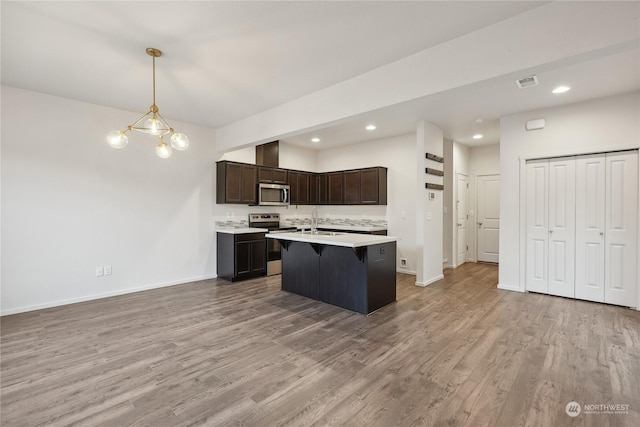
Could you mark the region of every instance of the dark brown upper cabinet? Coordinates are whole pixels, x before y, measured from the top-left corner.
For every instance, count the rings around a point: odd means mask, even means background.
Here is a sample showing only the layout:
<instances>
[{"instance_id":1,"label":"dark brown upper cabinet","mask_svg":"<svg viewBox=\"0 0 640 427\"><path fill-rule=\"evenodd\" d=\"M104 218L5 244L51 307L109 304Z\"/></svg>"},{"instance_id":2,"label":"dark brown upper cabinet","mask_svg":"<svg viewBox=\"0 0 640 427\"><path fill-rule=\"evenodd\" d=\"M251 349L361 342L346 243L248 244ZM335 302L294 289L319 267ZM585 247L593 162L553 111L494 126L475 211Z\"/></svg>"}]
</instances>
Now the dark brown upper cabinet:
<instances>
[{"instance_id":1,"label":"dark brown upper cabinet","mask_svg":"<svg viewBox=\"0 0 640 427\"><path fill-rule=\"evenodd\" d=\"M290 188L290 204L301 205L310 204L310 185L311 173L307 172L288 170L288 181Z\"/></svg>"},{"instance_id":2,"label":"dark brown upper cabinet","mask_svg":"<svg viewBox=\"0 0 640 427\"><path fill-rule=\"evenodd\" d=\"M310 182L310 198L309 203L313 205L326 205L328 198L328 173L316 173L311 175Z\"/></svg>"},{"instance_id":3,"label":"dark brown upper cabinet","mask_svg":"<svg viewBox=\"0 0 640 427\"><path fill-rule=\"evenodd\" d=\"M280 167L279 166L279 141L272 141L274 142L259 145L255 147L256 159L256 165L263 166L268 166L276 168Z\"/></svg>"},{"instance_id":4,"label":"dark brown upper cabinet","mask_svg":"<svg viewBox=\"0 0 640 427\"><path fill-rule=\"evenodd\" d=\"M257 170L258 168L254 165L224 161L217 162L217 170L216 199L217 203L238 204L255 204L257 200L256 196Z\"/></svg>"},{"instance_id":5,"label":"dark brown upper cabinet","mask_svg":"<svg viewBox=\"0 0 640 427\"><path fill-rule=\"evenodd\" d=\"M276 183L287 184L288 180L288 173L286 169L274 168L270 167L258 166L258 181L261 182Z\"/></svg>"},{"instance_id":6,"label":"dark brown upper cabinet","mask_svg":"<svg viewBox=\"0 0 640 427\"><path fill-rule=\"evenodd\" d=\"M387 169L382 167L375 167L366 169L352 170L343 172L344 180L344 204L350 205L365 204L369 204L374 205L378 204L385 205L387 202Z\"/></svg>"},{"instance_id":7,"label":"dark brown upper cabinet","mask_svg":"<svg viewBox=\"0 0 640 427\"><path fill-rule=\"evenodd\" d=\"M362 204L377 205L387 205L387 168L381 167L375 167L343 171L320 173L314 173L225 161L219 161L217 165L217 203L240 204L257 204L257 182L264 182L290 184L290 203L294 205L358 205Z\"/></svg>"},{"instance_id":8,"label":"dark brown upper cabinet","mask_svg":"<svg viewBox=\"0 0 640 427\"><path fill-rule=\"evenodd\" d=\"M343 171L337 172L331 172L327 173L328 185L328 197L327 204L344 204L343 190L344 186L343 179Z\"/></svg>"},{"instance_id":9,"label":"dark brown upper cabinet","mask_svg":"<svg viewBox=\"0 0 640 427\"><path fill-rule=\"evenodd\" d=\"M361 182L360 184L361 173L358 169L353 171L347 171L343 172L344 188L344 204L360 204L361 194Z\"/></svg>"},{"instance_id":10,"label":"dark brown upper cabinet","mask_svg":"<svg viewBox=\"0 0 640 427\"><path fill-rule=\"evenodd\" d=\"M362 169L360 172L360 182L361 186L360 199L361 204L387 205L387 168L379 167L373 167L375 168Z\"/></svg>"}]
</instances>

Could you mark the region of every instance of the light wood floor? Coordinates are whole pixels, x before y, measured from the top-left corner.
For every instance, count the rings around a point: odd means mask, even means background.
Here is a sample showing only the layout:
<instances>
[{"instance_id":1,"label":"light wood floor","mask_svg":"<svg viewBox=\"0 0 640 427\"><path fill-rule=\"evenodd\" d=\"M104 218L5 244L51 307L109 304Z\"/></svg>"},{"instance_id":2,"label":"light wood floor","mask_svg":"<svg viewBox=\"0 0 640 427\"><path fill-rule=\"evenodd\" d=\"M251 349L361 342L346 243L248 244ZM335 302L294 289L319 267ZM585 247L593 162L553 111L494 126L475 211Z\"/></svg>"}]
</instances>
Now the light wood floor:
<instances>
[{"instance_id":1,"label":"light wood floor","mask_svg":"<svg viewBox=\"0 0 640 427\"><path fill-rule=\"evenodd\" d=\"M424 289L413 286L414 276L398 275L398 302L368 317L280 291L278 277L237 283L211 280L1 318L1 422L3 426L107 425L120 426L246 425L251 426L293 425L402 426L425 425L640 426L640 311L535 294L522 294L496 289L497 266L469 264L445 273L445 279ZM565 414L565 405L572 400L582 404L629 404L628 415L584 414L572 419Z\"/></svg>"}]
</instances>

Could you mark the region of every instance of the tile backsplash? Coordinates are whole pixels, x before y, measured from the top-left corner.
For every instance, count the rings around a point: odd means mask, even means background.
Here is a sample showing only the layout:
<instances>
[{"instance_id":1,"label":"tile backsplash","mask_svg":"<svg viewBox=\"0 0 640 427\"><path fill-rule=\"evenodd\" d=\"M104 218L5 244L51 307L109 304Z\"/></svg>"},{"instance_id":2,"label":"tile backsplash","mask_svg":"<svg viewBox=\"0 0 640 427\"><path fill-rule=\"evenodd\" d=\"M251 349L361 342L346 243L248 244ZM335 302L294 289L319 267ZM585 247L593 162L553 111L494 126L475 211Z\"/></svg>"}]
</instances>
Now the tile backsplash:
<instances>
[{"instance_id":1,"label":"tile backsplash","mask_svg":"<svg viewBox=\"0 0 640 427\"><path fill-rule=\"evenodd\" d=\"M215 224L216 228L244 228L248 227L248 220L243 220L237 219L239 220L225 220L215 221Z\"/></svg>"},{"instance_id":2,"label":"tile backsplash","mask_svg":"<svg viewBox=\"0 0 640 427\"><path fill-rule=\"evenodd\" d=\"M380 227L387 227L387 221L380 219L352 218L318 218L318 225L364 226L363 227L371 226ZM295 226L302 225L311 225L311 217L287 217L280 220Z\"/></svg>"}]
</instances>

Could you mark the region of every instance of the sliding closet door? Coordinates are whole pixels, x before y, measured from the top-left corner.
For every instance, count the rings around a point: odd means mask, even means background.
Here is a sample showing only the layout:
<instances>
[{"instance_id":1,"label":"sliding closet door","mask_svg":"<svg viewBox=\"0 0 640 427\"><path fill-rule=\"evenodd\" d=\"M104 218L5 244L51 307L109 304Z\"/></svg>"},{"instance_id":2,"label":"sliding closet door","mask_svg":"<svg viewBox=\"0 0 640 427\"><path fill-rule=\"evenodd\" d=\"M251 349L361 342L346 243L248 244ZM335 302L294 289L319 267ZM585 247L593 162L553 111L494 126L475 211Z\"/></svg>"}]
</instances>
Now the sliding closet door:
<instances>
[{"instance_id":1,"label":"sliding closet door","mask_svg":"<svg viewBox=\"0 0 640 427\"><path fill-rule=\"evenodd\" d=\"M611 153L606 155L606 219L605 240L606 244L605 253L605 302L613 304L628 306L634 306L636 301L637 244L638 200L638 152Z\"/></svg>"},{"instance_id":2,"label":"sliding closet door","mask_svg":"<svg viewBox=\"0 0 640 427\"><path fill-rule=\"evenodd\" d=\"M575 181L575 158L560 158L549 160L549 179L548 220L549 228L548 269L549 273L548 284L548 294L573 298L575 294Z\"/></svg>"},{"instance_id":3,"label":"sliding closet door","mask_svg":"<svg viewBox=\"0 0 640 427\"><path fill-rule=\"evenodd\" d=\"M549 163L547 159L541 161L531 161L526 163L526 177L527 181L526 190L526 278L526 291L548 293L548 270L547 266L548 254L548 169Z\"/></svg>"},{"instance_id":4,"label":"sliding closet door","mask_svg":"<svg viewBox=\"0 0 640 427\"><path fill-rule=\"evenodd\" d=\"M605 158L602 154L578 157L576 161L576 249L575 298L600 302L604 302L605 296L605 233Z\"/></svg>"}]
</instances>

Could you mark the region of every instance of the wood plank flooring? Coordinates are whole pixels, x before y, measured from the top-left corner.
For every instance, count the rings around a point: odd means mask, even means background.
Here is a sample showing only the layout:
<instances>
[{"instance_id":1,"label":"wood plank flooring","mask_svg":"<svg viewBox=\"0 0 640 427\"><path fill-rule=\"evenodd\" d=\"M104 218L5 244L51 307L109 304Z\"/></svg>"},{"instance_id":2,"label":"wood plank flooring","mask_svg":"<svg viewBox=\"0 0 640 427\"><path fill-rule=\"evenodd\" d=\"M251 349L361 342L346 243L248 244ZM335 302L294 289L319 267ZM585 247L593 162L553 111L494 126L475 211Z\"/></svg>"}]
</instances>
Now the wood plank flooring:
<instances>
[{"instance_id":1,"label":"wood plank flooring","mask_svg":"<svg viewBox=\"0 0 640 427\"><path fill-rule=\"evenodd\" d=\"M415 276L398 275L398 301L368 317L281 291L279 276L236 283L211 280L1 318L1 419L2 426L70 425L141 426L274 426L278 425L401 426L636 426L640 425L640 311L537 294L522 294L496 289L497 266L467 263L458 269L445 271L445 279L426 288L414 287ZM586 413L586 404L629 404L625 414ZM583 412L573 419L564 412L567 402L580 402Z\"/></svg>"}]
</instances>

